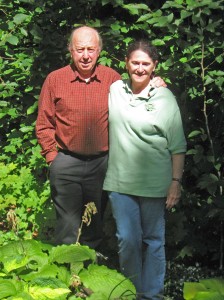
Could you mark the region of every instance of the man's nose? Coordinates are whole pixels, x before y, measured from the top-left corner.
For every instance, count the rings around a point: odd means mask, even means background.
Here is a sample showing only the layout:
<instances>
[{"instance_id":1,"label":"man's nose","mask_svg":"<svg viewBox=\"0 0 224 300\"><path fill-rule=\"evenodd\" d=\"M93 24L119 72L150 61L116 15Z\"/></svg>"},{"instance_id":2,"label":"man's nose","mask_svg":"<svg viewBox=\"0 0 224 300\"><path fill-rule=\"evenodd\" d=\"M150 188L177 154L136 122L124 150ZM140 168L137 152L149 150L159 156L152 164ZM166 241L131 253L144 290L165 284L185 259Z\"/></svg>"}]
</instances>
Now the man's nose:
<instances>
[{"instance_id":1,"label":"man's nose","mask_svg":"<svg viewBox=\"0 0 224 300\"><path fill-rule=\"evenodd\" d=\"M85 49L83 52L83 56L84 58L88 58L89 54L88 53L88 49Z\"/></svg>"}]
</instances>

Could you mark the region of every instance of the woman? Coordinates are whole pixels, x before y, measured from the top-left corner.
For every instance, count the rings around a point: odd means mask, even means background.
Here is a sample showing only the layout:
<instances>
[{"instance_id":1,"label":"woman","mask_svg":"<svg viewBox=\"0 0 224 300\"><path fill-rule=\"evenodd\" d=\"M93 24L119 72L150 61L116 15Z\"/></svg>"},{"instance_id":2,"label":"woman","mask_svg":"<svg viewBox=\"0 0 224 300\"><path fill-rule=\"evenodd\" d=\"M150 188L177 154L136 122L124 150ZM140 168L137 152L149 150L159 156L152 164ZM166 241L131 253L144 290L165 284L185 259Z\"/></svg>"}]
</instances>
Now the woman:
<instances>
[{"instance_id":1,"label":"woman","mask_svg":"<svg viewBox=\"0 0 224 300\"><path fill-rule=\"evenodd\" d=\"M150 81L158 61L158 54L155 48L143 39L131 44L127 51L126 66L130 79L126 81L117 81L111 85L109 99L109 125L110 147L108 168L103 188L108 191L113 214L116 222L119 247L119 255L120 267L123 274L131 279L137 289L138 299L162 299L165 271L165 223L164 216L165 208L170 209L178 203L181 193L181 181L183 170L186 145L179 108L173 95L168 89L163 87L151 88Z\"/></svg>"}]
</instances>

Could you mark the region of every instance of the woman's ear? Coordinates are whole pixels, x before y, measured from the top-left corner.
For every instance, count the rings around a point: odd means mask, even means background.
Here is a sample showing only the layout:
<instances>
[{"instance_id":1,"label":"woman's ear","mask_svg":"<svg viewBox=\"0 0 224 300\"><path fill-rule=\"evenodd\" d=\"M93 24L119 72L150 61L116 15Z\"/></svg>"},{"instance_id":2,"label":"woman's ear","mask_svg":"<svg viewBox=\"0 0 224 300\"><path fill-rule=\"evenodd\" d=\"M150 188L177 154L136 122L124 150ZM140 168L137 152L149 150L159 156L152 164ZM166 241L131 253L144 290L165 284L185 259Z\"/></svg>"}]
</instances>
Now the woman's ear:
<instances>
[{"instance_id":1,"label":"woman's ear","mask_svg":"<svg viewBox=\"0 0 224 300\"><path fill-rule=\"evenodd\" d=\"M158 65L158 60L156 60L155 63L154 72L155 70Z\"/></svg>"},{"instance_id":2,"label":"woman's ear","mask_svg":"<svg viewBox=\"0 0 224 300\"><path fill-rule=\"evenodd\" d=\"M127 57L125 57L125 58L126 68L128 71L128 65L127 67L128 61Z\"/></svg>"},{"instance_id":3,"label":"woman's ear","mask_svg":"<svg viewBox=\"0 0 224 300\"><path fill-rule=\"evenodd\" d=\"M155 65L153 71L154 72L158 64L158 63L157 59L154 63Z\"/></svg>"}]
</instances>

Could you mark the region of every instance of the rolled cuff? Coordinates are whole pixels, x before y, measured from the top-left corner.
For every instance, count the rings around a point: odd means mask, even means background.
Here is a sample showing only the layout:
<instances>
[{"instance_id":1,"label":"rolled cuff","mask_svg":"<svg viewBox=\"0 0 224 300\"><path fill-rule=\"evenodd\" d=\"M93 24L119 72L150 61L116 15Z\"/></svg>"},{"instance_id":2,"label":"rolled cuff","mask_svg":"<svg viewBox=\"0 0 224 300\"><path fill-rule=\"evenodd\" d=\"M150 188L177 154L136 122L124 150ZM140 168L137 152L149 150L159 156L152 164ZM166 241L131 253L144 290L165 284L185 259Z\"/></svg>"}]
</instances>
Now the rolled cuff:
<instances>
[{"instance_id":1,"label":"rolled cuff","mask_svg":"<svg viewBox=\"0 0 224 300\"><path fill-rule=\"evenodd\" d=\"M48 164L54 160L58 153L57 151L53 151L46 154L46 161Z\"/></svg>"}]
</instances>

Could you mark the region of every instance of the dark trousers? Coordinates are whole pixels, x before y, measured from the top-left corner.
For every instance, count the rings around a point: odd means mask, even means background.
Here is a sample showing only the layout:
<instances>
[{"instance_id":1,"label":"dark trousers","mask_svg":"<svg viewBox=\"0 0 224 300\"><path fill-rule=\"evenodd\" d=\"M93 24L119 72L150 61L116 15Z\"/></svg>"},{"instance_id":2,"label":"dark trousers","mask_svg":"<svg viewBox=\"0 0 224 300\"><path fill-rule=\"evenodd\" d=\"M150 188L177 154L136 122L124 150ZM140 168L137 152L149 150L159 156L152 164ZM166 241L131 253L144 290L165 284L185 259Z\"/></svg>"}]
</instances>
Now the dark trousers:
<instances>
[{"instance_id":1,"label":"dark trousers","mask_svg":"<svg viewBox=\"0 0 224 300\"><path fill-rule=\"evenodd\" d=\"M79 243L90 246L92 248L96 248L102 240L102 217L101 206L102 188L107 166L108 156L106 153L104 156L87 159L81 159L68 154L60 151L50 166L50 183L52 200L53 200L56 211L55 244L71 244L76 242L77 238L78 230L80 226L83 213L85 209L85 205L90 202L94 202L96 206L98 213L92 216L92 220L89 226L84 223L81 236Z\"/></svg>"}]
</instances>

